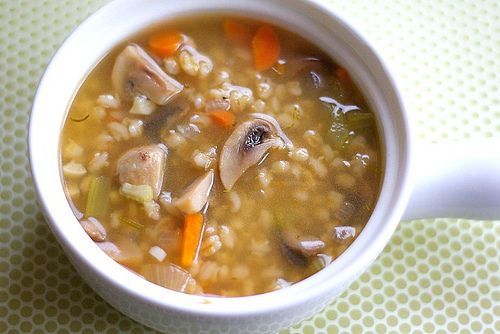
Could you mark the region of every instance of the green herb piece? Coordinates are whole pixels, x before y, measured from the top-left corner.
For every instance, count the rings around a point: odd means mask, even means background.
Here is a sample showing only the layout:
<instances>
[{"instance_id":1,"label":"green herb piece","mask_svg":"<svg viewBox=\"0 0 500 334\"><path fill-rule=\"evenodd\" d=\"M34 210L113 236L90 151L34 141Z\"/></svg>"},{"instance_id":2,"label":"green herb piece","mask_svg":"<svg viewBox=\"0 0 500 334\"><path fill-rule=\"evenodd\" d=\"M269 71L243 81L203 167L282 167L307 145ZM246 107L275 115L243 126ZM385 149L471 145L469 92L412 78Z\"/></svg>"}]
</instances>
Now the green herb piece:
<instances>
[{"instance_id":1,"label":"green herb piece","mask_svg":"<svg viewBox=\"0 0 500 334\"><path fill-rule=\"evenodd\" d=\"M123 217L120 217L119 220L122 223L130 226L134 228L139 229L139 230L144 228L145 226L142 224L132 219Z\"/></svg>"},{"instance_id":2,"label":"green herb piece","mask_svg":"<svg viewBox=\"0 0 500 334\"><path fill-rule=\"evenodd\" d=\"M295 105L292 113L293 121L293 126L299 123L301 115L300 112L299 108L296 106Z\"/></svg>"},{"instance_id":3,"label":"green herb piece","mask_svg":"<svg viewBox=\"0 0 500 334\"><path fill-rule=\"evenodd\" d=\"M82 122L86 120L90 117L90 114L86 114L84 117L80 118L78 118L70 117L70 120L74 122Z\"/></svg>"},{"instance_id":4,"label":"green herb piece","mask_svg":"<svg viewBox=\"0 0 500 334\"><path fill-rule=\"evenodd\" d=\"M86 217L94 217L98 218L103 216L107 213L108 207L109 196L111 185L111 181L109 177L101 176L97 177L94 177L91 181L87 198L86 207Z\"/></svg>"}]
</instances>

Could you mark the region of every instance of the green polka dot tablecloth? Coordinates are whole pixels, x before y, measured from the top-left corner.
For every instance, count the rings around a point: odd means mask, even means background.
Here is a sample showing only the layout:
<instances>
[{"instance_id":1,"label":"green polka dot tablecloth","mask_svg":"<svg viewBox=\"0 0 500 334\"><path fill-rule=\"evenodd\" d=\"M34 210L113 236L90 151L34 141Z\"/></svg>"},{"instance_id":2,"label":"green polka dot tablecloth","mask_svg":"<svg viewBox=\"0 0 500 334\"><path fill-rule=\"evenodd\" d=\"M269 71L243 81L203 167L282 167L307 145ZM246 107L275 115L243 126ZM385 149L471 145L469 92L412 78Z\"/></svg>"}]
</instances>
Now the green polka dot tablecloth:
<instances>
[{"instance_id":1,"label":"green polka dot tablecloth","mask_svg":"<svg viewBox=\"0 0 500 334\"><path fill-rule=\"evenodd\" d=\"M107 1L103 0L0 0L0 325L0 333L144 333L153 331L127 318L108 305L83 282L69 262L49 230L37 205L28 166L26 135L31 103L37 84L51 55L76 25ZM422 221L402 222L388 245L373 266L356 281L323 312L286 331L292 333L500 333L500 222L438 219ZM427 1L339 1L329 1L368 36L394 71L406 95L411 98L410 111L420 142L435 142L461 140L465 138L500 136L500 4L497 0Z\"/></svg>"}]
</instances>

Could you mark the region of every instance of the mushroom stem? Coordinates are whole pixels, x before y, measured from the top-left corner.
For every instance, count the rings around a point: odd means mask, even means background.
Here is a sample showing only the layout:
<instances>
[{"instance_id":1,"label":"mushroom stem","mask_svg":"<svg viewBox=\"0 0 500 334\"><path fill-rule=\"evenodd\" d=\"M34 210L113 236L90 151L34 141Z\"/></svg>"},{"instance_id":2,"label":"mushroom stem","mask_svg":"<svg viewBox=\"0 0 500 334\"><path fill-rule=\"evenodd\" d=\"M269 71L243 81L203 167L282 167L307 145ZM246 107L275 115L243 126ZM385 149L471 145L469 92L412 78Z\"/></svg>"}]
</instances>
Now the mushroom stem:
<instances>
[{"instance_id":1,"label":"mushroom stem","mask_svg":"<svg viewBox=\"0 0 500 334\"><path fill-rule=\"evenodd\" d=\"M185 190L180 197L174 200L173 204L185 214L193 214L201 211L206 204L213 184L214 178L214 171L211 169L203 175L192 182Z\"/></svg>"},{"instance_id":2,"label":"mushroom stem","mask_svg":"<svg viewBox=\"0 0 500 334\"><path fill-rule=\"evenodd\" d=\"M162 145L148 145L130 149L121 156L117 163L117 173L119 177L120 184L129 183L133 185L149 185L153 191L153 197L156 198L160 193L163 180L167 156L167 148Z\"/></svg>"}]
</instances>

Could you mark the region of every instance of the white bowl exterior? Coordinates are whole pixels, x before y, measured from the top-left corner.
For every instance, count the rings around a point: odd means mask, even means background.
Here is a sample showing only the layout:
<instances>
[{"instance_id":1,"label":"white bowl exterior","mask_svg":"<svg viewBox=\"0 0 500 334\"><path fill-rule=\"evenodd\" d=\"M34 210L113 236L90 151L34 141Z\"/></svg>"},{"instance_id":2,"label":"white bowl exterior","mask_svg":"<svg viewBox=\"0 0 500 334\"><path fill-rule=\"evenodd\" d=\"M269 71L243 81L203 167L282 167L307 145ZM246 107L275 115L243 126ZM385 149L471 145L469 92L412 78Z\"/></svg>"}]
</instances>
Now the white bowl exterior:
<instances>
[{"instance_id":1,"label":"white bowl exterior","mask_svg":"<svg viewBox=\"0 0 500 334\"><path fill-rule=\"evenodd\" d=\"M99 10L74 31L55 55L41 81L34 102L30 121L29 140L31 168L41 205L51 228L73 263L82 276L95 291L116 308L133 318L154 328L169 332L185 331L192 332L253 332L257 333L274 332L315 314L346 288L380 253L394 231L406 205L409 195L410 138L408 125L401 98L394 82L387 69L364 38L334 13L316 1L212 0L185 0L181 2L158 0L117 0ZM376 208L370 220L355 242L335 261L319 273L286 289L257 296L237 298L211 298L187 295L165 289L148 282L124 269L103 253L87 236L74 216L64 194L59 169L59 136L70 103L77 89L91 68L116 44L153 23L181 15L206 11L239 13L267 20L297 32L319 45L338 62L347 68L377 114L385 156L385 171L383 185Z\"/></svg>"}]
</instances>

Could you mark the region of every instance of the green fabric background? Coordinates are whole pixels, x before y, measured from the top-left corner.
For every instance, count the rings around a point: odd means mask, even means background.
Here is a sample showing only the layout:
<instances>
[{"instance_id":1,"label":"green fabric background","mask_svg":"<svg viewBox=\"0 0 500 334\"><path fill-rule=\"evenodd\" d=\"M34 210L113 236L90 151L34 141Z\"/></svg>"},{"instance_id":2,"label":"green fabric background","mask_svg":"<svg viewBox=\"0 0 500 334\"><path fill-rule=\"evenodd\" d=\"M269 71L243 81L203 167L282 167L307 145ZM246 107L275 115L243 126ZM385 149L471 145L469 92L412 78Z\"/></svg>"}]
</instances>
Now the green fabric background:
<instances>
[{"instance_id":1,"label":"green fabric background","mask_svg":"<svg viewBox=\"0 0 500 334\"><path fill-rule=\"evenodd\" d=\"M80 1L76 0L0 0L0 298L0 333L38 332L43 333L140 333L152 331L125 317L105 303L80 279L50 232L37 205L28 166L26 138L31 102L39 79L52 54L76 25L107 1L103 0ZM500 333L500 222L439 219L422 221L402 222L384 251L372 267L355 282L323 312L286 331L290 333L474 333ZM500 3L494 0L486 1L343 1L329 2L365 33L378 49L395 73L409 102L411 118L421 142L453 141L473 137L500 137Z\"/></svg>"}]
</instances>

